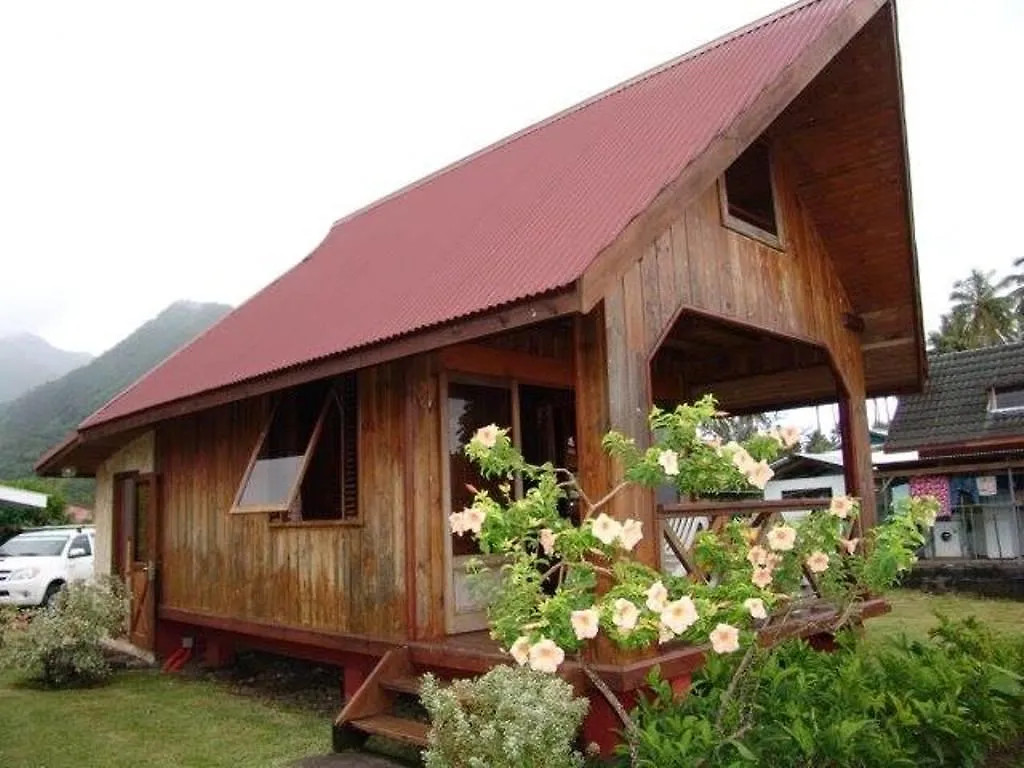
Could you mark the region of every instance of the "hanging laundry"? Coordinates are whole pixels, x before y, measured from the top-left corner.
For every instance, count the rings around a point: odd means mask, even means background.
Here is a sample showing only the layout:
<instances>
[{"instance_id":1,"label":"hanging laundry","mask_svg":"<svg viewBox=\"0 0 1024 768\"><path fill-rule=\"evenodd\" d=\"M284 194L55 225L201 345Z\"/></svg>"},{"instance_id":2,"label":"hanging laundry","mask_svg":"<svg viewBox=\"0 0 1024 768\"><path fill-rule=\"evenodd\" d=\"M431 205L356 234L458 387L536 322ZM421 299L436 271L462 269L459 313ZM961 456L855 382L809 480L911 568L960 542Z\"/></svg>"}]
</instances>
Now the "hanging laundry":
<instances>
[{"instance_id":1,"label":"hanging laundry","mask_svg":"<svg viewBox=\"0 0 1024 768\"><path fill-rule=\"evenodd\" d=\"M997 495L997 478L994 476L988 475L990 476L980 476L976 478L978 492L980 496L993 496Z\"/></svg>"},{"instance_id":2,"label":"hanging laundry","mask_svg":"<svg viewBox=\"0 0 1024 768\"><path fill-rule=\"evenodd\" d=\"M923 496L927 495L934 496L939 502L938 518L951 518L950 482L948 476L934 475L909 478L910 494L914 496Z\"/></svg>"}]
</instances>

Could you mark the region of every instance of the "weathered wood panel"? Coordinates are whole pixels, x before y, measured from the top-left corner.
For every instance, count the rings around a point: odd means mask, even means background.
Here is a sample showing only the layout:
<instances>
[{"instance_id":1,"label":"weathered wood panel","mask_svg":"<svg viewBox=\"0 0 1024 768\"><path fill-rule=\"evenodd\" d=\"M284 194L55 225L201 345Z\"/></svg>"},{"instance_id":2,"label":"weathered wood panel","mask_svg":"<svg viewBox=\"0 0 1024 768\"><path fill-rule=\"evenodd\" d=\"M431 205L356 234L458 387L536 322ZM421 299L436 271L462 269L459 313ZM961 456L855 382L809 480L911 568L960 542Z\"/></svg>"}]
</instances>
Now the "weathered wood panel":
<instances>
[{"instance_id":1,"label":"weathered wood panel","mask_svg":"<svg viewBox=\"0 0 1024 768\"><path fill-rule=\"evenodd\" d=\"M276 526L263 514L229 514L230 506L268 412L268 400L257 397L166 423L157 430L158 469L163 479L161 606L232 618L385 638L403 638L406 630L405 549L403 464L405 388L405 363L397 362L359 372L359 525L340 525L329 522Z\"/></svg>"},{"instance_id":2,"label":"weathered wood panel","mask_svg":"<svg viewBox=\"0 0 1024 768\"><path fill-rule=\"evenodd\" d=\"M99 465L96 472L96 492L94 510L94 518L96 530L94 559L96 574L101 575L110 575L112 568L114 526L113 524L115 483L116 474L129 472L148 473L153 471L154 463L154 432L146 432L114 453Z\"/></svg>"}]
</instances>

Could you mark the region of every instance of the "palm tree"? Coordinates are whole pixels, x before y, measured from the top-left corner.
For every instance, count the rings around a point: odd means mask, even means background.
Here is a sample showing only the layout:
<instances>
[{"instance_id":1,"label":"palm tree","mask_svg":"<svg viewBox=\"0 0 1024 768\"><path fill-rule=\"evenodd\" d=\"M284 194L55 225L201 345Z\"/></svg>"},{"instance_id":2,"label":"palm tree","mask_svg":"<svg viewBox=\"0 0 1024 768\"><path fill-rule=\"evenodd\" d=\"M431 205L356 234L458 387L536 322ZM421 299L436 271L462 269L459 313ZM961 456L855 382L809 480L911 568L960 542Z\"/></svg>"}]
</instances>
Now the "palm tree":
<instances>
[{"instance_id":1,"label":"palm tree","mask_svg":"<svg viewBox=\"0 0 1024 768\"><path fill-rule=\"evenodd\" d=\"M974 268L967 278L956 282L949 299L954 303L951 313L951 327L962 323L962 335L972 348L1004 343L1015 338L1017 329L1013 297L1000 294L1000 287L1004 281L997 285L993 283L993 271L983 272Z\"/></svg>"},{"instance_id":2,"label":"palm tree","mask_svg":"<svg viewBox=\"0 0 1024 768\"><path fill-rule=\"evenodd\" d=\"M998 291L1008 291L1007 296L1010 299L1017 317L1018 333L1024 333L1024 257L1020 257L1013 262L1013 266L1017 271L1011 273L998 284Z\"/></svg>"},{"instance_id":3,"label":"palm tree","mask_svg":"<svg viewBox=\"0 0 1024 768\"><path fill-rule=\"evenodd\" d=\"M941 316L939 330L930 332L928 339L929 350L936 353L944 353L961 351L973 348L972 342L967 333L965 319L962 313L952 311Z\"/></svg>"}]
</instances>

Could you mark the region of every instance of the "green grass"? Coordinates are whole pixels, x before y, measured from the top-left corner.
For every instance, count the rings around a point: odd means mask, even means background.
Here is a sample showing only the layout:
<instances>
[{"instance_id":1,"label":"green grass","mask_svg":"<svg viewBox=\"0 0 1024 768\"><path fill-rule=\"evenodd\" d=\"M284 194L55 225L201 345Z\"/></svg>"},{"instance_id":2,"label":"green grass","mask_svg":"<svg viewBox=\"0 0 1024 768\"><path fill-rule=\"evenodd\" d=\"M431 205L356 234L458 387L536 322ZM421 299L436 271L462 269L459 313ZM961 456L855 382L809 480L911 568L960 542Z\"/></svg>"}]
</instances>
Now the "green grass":
<instances>
[{"instance_id":1,"label":"green grass","mask_svg":"<svg viewBox=\"0 0 1024 768\"><path fill-rule=\"evenodd\" d=\"M986 598L963 595L931 595L909 590L898 590L887 596L893 608L891 613L866 621L866 629L868 640L876 640L903 632L913 639L925 639L929 629L937 625L935 611L943 613L955 619L973 615L998 632L1019 633L1024 629L1024 602Z\"/></svg>"},{"instance_id":2,"label":"green grass","mask_svg":"<svg viewBox=\"0 0 1024 768\"><path fill-rule=\"evenodd\" d=\"M109 685L92 689L49 691L19 685L11 672L0 672L0 764L6 768L98 768L182 766L193 768L283 766L301 757L330 752L330 722L322 716L282 708L256 698L236 695L215 683L143 671L118 672Z\"/></svg>"}]
</instances>

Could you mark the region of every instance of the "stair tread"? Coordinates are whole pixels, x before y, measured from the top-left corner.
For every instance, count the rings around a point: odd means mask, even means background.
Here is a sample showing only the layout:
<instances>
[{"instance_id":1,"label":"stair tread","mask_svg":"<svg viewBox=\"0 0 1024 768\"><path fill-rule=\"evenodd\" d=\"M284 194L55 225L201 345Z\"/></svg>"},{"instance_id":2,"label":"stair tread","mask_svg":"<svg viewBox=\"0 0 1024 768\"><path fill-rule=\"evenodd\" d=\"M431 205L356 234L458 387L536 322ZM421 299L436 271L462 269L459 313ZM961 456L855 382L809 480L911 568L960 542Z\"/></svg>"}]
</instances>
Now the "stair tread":
<instances>
[{"instance_id":1,"label":"stair tread","mask_svg":"<svg viewBox=\"0 0 1024 768\"><path fill-rule=\"evenodd\" d=\"M429 724L388 714L380 714L351 721L349 725L367 733L384 737L425 747L428 743Z\"/></svg>"},{"instance_id":2,"label":"stair tread","mask_svg":"<svg viewBox=\"0 0 1024 768\"><path fill-rule=\"evenodd\" d=\"M385 689L402 693L419 696L422 680L422 675L410 675L381 681L381 686Z\"/></svg>"}]
</instances>

